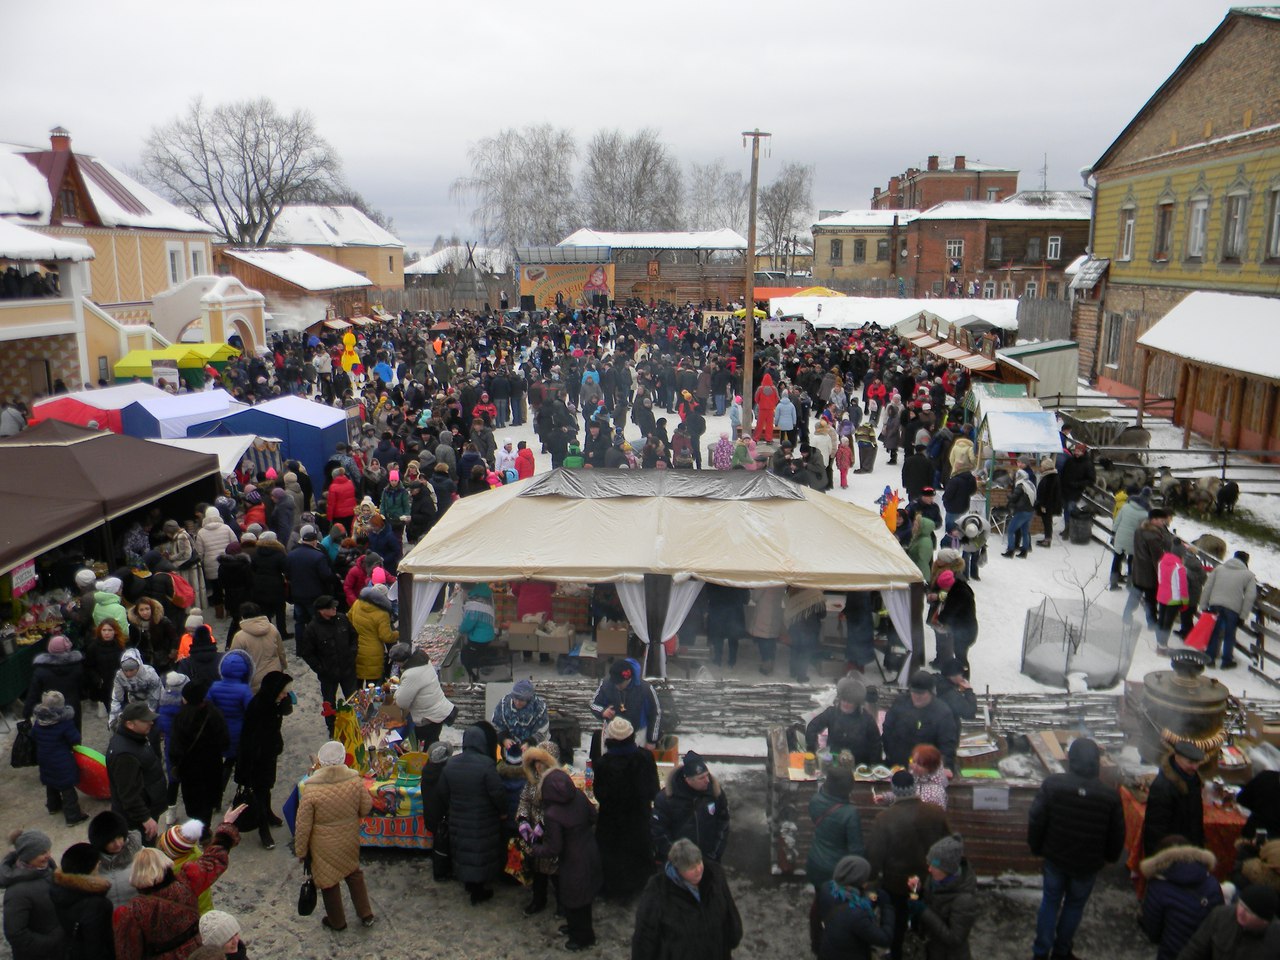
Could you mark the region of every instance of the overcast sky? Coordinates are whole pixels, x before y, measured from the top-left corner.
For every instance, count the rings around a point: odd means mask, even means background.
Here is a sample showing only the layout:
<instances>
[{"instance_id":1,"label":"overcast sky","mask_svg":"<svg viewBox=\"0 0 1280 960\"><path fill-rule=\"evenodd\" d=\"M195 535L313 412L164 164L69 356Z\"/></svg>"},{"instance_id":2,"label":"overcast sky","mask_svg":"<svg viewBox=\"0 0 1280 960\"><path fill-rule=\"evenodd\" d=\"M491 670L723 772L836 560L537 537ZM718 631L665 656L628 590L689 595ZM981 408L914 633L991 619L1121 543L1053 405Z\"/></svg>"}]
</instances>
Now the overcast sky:
<instances>
[{"instance_id":1,"label":"overcast sky","mask_svg":"<svg viewBox=\"0 0 1280 960\"><path fill-rule=\"evenodd\" d=\"M1224 16L1229 6L1207 0L1088 0L1052 5L1039 0L889 3L849 0L795 0L767 5L731 0L649 0L645 2L434 2L256 0L198 4L133 0L120 4L66 0L52 8L30 3L5 5L0 140L41 144L54 124L69 128L76 149L121 165L135 165L150 127L175 117L197 93L212 102L266 95L288 110L304 106L343 159L347 178L370 202L394 218L396 230L410 248L427 246L438 233L473 237L468 211L448 196L452 181L466 172L468 145L505 127L543 121L573 129L583 143L596 129L657 127L680 160L749 166L740 131L756 127L774 133L771 154L762 161L762 185L789 160L815 166L814 208L867 207L872 187L934 152L1020 168L1022 188L1037 188L1046 153L1050 188L1080 188L1079 168L1092 163L1180 61Z\"/></svg>"}]
</instances>

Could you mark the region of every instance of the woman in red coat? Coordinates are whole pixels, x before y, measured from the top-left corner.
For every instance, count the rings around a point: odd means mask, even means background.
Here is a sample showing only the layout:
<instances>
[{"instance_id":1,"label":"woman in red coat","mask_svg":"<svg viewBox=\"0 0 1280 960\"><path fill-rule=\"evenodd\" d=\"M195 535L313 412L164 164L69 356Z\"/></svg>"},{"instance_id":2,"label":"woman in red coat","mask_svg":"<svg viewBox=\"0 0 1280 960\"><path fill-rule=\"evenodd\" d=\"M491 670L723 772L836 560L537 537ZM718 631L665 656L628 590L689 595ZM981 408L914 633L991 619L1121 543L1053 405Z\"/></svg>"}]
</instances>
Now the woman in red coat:
<instances>
[{"instance_id":1,"label":"woman in red coat","mask_svg":"<svg viewBox=\"0 0 1280 960\"><path fill-rule=\"evenodd\" d=\"M331 523L340 523L348 530L352 529L352 520L356 511L357 498L354 484L342 467L333 469L332 478L327 495L327 515Z\"/></svg>"},{"instance_id":2,"label":"woman in red coat","mask_svg":"<svg viewBox=\"0 0 1280 960\"><path fill-rule=\"evenodd\" d=\"M229 811L200 857L175 868L169 858L154 848L142 849L133 860L130 879L138 895L114 911L113 922L116 960L183 960L200 946L198 897L213 884L228 866L228 851L239 842L239 833L234 824L246 804Z\"/></svg>"},{"instance_id":3,"label":"woman in red coat","mask_svg":"<svg viewBox=\"0 0 1280 960\"><path fill-rule=\"evenodd\" d=\"M779 395L770 374L765 373L754 396L754 402L757 408L757 418L753 434L753 439L773 442L774 412L779 400Z\"/></svg>"}]
</instances>

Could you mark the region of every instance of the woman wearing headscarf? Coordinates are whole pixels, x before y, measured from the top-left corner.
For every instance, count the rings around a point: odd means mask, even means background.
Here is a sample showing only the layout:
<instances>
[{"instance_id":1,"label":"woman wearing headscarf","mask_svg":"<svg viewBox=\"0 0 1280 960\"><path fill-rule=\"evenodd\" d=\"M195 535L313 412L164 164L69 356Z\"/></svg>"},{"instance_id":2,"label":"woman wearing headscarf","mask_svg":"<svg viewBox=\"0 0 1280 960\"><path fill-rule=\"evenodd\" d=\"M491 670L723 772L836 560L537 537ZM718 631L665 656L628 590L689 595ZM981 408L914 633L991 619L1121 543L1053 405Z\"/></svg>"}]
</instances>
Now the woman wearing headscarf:
<instances>
[{"instance_id":1,"label":"woman wearing headscarf","mask_svg":"<svg viewBox=\"0 0 1280 960\"><path fill-rule=\"evenodd\" d=\"M622 716L615 716L604 728L604 751L594 762L594 795L599 807L596 835L603 871L603 896L628 901L641 891L653 870L653 859L649 833L653 799L660 788L654 754L636 744L634 726Z\"/></svg>"},{"instance_id":2,"label":"woman wearing headscarf","mask_svg":"<svg viewBox=\"0 0 1280 960\"><path fill-rule=\"evenodd\" d=\"M868 960L877 953L872 949L891 946L894 922L894 913L889 897L867 886L872 873L869 863L859 855L848 855L837 863L831 879L817 884L815 906L811 914L811 945L819 960Z\"/></svg>"},{"instance_id":3,"label":"woman wearing headscarf","mask_svg":"<svg viewBox=\"0 0 1280 960\"><path fill-rule=\"evenodd\" d=\"M346 766L346 750L338 741L327 741L317 753L317 769L300 785L295 835L295 852L300 861L310 861L311 875L323 899L325 914L321 920L325 927L337 931L346 929L347 922L339 883L345 881L354 908L363 925L371 927L375 920L360 863L360 823L372 808L372 799L358 772Z\"/></svg>"}]
</instances>

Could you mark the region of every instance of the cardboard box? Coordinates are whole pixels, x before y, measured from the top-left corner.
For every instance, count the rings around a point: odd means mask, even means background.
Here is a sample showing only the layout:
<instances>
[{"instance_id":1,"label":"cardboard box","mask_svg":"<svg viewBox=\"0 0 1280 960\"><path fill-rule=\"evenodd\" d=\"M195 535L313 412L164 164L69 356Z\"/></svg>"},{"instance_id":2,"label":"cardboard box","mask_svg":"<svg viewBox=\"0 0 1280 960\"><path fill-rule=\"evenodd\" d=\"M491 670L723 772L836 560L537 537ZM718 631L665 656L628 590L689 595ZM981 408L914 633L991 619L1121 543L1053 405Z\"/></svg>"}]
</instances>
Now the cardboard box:
<instances>
[{"instance_id":1,"label":"cardboard box","mask_svg":"<svg viewBox=\"0 0 1280 960\"><path fill-rule=\"evenodd\" d=\"M596 637L598 657L627 656L630 631L625 627L598 627Z\"/></svg>"},{"instance_id":2,"label":"cardboard box","mask_svg":"<svg viewBox=\"0 0 1280 960\"><path fill-rule=\"evenodd\" d=\"M1246 722L1246 729L1248 737L1258 743L1266 743L1280 747L1280 723L1268 723L1260 714L1248 709L1245 716Z\"/></svg>"},{"instance_id":3,"label":"cardboard box","mask_svg":"<svg viewBox=\"0 0 1280 960\"><path fill-rule=\"evenodd\" d=\"M568 654L574 645L575 637L574 631L567 626L561 626L554 634L541 633L537 634L538 644L538 652L552 654Z\"/></svg>"},{"instance_id":4,"label":"cardboard box","mask_svg":"<svg viewBox=\"0 0 1280 960\"><path fill-rule=\"evenodd\" d=\"M539 650L537 624L520 622L515 622L508 625L503 632L503 636L511 651L522 652L535 652Z\"/></svg>"}]
</instances>

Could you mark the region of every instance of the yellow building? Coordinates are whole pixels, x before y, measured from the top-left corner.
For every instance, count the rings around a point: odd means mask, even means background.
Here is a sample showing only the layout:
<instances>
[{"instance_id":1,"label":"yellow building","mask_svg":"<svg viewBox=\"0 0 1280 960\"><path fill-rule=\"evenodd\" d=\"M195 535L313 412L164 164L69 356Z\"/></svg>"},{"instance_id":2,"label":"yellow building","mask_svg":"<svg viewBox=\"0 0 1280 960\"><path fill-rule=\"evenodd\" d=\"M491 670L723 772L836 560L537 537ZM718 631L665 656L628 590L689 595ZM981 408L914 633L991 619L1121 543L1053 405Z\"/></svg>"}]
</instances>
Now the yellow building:
<instances>
[{"instance_id":1,"label":"yellow building","mask_svg":"<svg viewBox=\"0 0 1280 960\"><path fill-rule=\"evenodd\" d=\"M366 278L377 288L404 289L404 243L353 206L289 205L282 210L273 227L269 239L271 247L294 247L341 266Z\"/></svg>"},{"instance_id":2,"label":"yellow building","mask_svg":"<svg viewBox=\"0 0 1280 960\"><path fill-rule=\"evenodd\" d=\"M57 277L42 284L26 281L0 295L0 339L5 345L6 362L0 369L0 393L32 399L48 392L60 381L70 389L110 378L115 363L131 349L163 347L202 320L204 329L224 328L240 335L249 349L265 345L261 304L245 291L230 298L241 322L214 323L225 305L218 294L201 304L197 295L193 314L178 324L171 310L166 334L155 327L154 298L211 276L213 230L102 160L72 150L70 134L59 126L51 132L49 149L0 142L0 222L10 237L6 277ZM20 257L38 252L38 245L23 240L16 228L67 246L53 248L56 255Z\"/></svg>"},{"instance_id":3,"label":"yellow building","mask_svg":"<svg viewBox=\"0 0 1280 960\"><path fill-rule=\"evenodd\" d=\"M813 247L813 282L822 284L845 283L849 288L844 291L876 295L888 292L896 295L896 279L905 247L906 225L918 216L919 210L852 210L822 219L812 225ZM892 280L895 289L887 290Z\"/></svg>"},{"instance_id":4,"label":"yellow building","mask_svg":"<svg viewBox=\"0 0 1280 960\"><path fill-rule=\"evenodd\" d=\"M1134 349L1139 338L1194 290L1273 296L1280 294L1280 7L1246 7L1231 10L1213 33L1187 56L1095 164L1092 173L1096 183L1092 249L1093 267L1087 283L1072 285L1084 298L1075 305L1074 334L1081 343L1081 371L1106 389L1132 393L1142 384L1145 351ZM1180 364L1163 355L1150 357L1146 383L1148 394L1171 397L1188 389ZM1199 383L1199 394L1188 401L1193 411L1212 411L1213 397L1227 392L1227 382ZM1240 389L1258 394L1249 401L1262 419L1271 388L1258 384ZM1271 332L1259 331L1259 343L1270 344Z\"/></svg>"}]
</instances>

